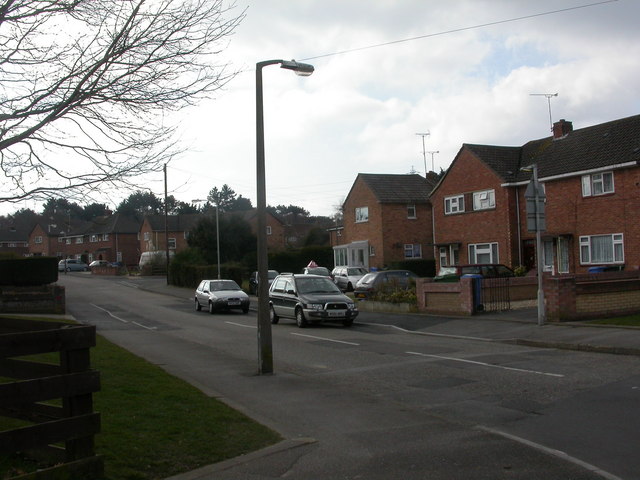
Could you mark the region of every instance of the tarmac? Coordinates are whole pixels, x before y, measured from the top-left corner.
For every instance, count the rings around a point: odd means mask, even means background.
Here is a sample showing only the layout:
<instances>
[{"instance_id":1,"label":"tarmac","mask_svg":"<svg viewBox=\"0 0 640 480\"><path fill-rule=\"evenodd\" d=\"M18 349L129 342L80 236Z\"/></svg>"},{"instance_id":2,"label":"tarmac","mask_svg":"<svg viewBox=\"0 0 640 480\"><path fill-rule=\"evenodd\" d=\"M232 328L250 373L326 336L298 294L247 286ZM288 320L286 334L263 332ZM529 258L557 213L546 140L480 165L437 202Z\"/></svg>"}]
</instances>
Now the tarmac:
<instances>
[{"instance_id":1,"label":"tarmac","mask_svg":"<svg viewBox=\"0 0 640 480\"><path fill-rule=\"evenodd\" d=\"M496 313L484 313L468 317L448 317L419 314L364 313L355 322L386 324L415 335L437 336L532 346L538 348L564 349L611 354L640 356L640 327L623 327L601 326L580 322L538 324L537 308L525 308ZM230 475L230 471L251 463L259 465L275 465L277 460L287 456L295 456L297 452L308 448L317 441L311 438L297 437L285 434L285 440L265 449L168 478L167 480L201 480L217 478L240 478ZM139 289L190 300L194 290L167 285L165 278L143 278L130 279ZM223 382L216 386L225 397L225 388L240 390L239 383ZM278 389L286 389L290 384L284 381L273 386ZM271 425L282 432L287 432L289 426L283 424L280 430L277 425ZM253 310L257 308L257 297L251 297ZM271 476L245 476L241 478L272 478ZM277 392L286 398L288 393ZM245 411L250 417L252 411ZM292 396L299 393L293 391Z\"/></svg>"}]
</instances>

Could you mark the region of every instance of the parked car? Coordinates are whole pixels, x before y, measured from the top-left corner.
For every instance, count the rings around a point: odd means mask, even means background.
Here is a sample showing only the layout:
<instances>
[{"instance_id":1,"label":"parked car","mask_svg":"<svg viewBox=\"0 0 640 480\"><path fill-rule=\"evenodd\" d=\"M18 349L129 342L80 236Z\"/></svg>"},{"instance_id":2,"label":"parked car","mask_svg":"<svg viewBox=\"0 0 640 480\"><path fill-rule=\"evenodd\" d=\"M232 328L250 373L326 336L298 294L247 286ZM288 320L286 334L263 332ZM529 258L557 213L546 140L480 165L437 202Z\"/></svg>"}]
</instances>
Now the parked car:
<instances>
[{"instance_id":1,"label":"parked car","mask_svg":"<svg viewBox=\"0 0 640 480\"><path fill-rule=\"evenodd\" d=\"M319 267L321 266L310 267L308 266L303 268L302 273L303 274L313 275L317 275L327 277L331 279L333 279L331 272L325 267Z\"/></svg>"},{"instance_id":2,"label":"parked car","mask_svg":"<svg viewBox=\"0 0 640 480\"><path fill-rule=\"evenodd\" d=\"M209 313L215 313L216 311L238 309L244 313L248 313L250 304L249 296L245 293L235 281L226 279L218 279L214 280L202 280L197 288L195 292L195 307L197 311L201 310L203 306L208 308Z\"/></svg>"},{"instance_id":3,"label":"parked car","mask_svg":"<svg viewBox=\"0 0 640 480\"><path fill-rule=\"evenodd\" d=\"M92 261L89 265L90 268L93 267L109 266L109 262L108 262L104 260L94 260L96 261Z\"/></svg>"},{"instance_id":4,"label":"parked car","mask_svg":"<svg viewBox=\"0 0 640 480\"><path fill-rule=\"evenodd\" d=\"M357 283L354 289L354 297L357 299L365 299L369 298L379 291L400 289L404 290L408 289L418 276L413 272L406 270L386 270L367 273Z\"/></svg>"},{"instance_id":5,"label":"parked car","mask_svg":"<svg viewBox=\"0 0 640 480\"><path fill-rule=\"evenodd\" d=\"M333 269L331 273L335 283L341 290L349 292L354 290L354 287L361 278L368 273L368 270L362 267L353 267L341 266Z\"/></svg>"},{"instance_id":6,"label":"parked car","mask_svg":"<svg viewBox=\"0 0 640 480\"><path fill-rule=\"evenodd\" d=\"M258 286L258 271L253 271L249 279L249 290L250 294L255 295L257 294ZM268 270L268 285L270 286L274 279L278 276L279 272L275 270Z\"/></svg>"},{"instance_id":7,"label":"parked car","mask_svg":"<svg viewBox=\"0 0 640 480\"><path fill-rule=\"evenodd\" d=\"M89 265L88 265L80 260L74 259L68 259L59 261L58 266L58 271L62 272L66 270L67 272L74 271L89 271Z\"/></svg>"},{"instance_id":8,"label":"parked car","mask_svg":"<svg viewBox=\"0 0 640 480\"><path fill-rule=\"evenodd\" d=\"M470 274L479 275L485 278L511 277L515 276L513 270L506 266L501 264L475 264L471 265L461 265L442 267L438 273L439 274L433 278L434 282L457 282L461 276Z\"/></svg>"},{"instance_id":9,"label":"parked car","mask_svg":"<svg viewBox=\"0 0 640 480\"><path fill-rule=\"evenodd\" d=\"M269 291L269 306L271 323L277 324L281 317L294 319L300 328L306 327L309 323L330 322L340 322L346 327L350 327L359 313L353 300L342 293L339 289L330 279L323 276L308 274L281 274L273 282Z\"/></svg>"}]
</instances>

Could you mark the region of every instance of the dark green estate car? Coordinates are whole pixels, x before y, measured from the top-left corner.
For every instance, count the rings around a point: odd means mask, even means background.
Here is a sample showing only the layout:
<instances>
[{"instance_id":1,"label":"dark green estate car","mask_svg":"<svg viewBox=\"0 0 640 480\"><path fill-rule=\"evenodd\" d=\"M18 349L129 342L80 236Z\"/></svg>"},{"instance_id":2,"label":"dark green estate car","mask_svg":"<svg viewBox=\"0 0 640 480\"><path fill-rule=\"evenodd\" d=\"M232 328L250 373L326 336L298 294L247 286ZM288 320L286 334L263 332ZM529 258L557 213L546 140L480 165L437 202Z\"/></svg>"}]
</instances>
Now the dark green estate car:
<instances>
[{"instance_id":1,"label":"dark green estate car","mask_svg":"<svg viewBox=\"0 0 640 480\"><path fill-rule=\"evenodd\" d=\"M270 320L276 325L281 317L295 319L298 327L303 328L310 323L329 322L339 322L347 327L351 326L359 312L353 300L343 294L330 278L318 275L304 274L280 274L273 282L269 291Z\"/></svg>"}]
</instances>

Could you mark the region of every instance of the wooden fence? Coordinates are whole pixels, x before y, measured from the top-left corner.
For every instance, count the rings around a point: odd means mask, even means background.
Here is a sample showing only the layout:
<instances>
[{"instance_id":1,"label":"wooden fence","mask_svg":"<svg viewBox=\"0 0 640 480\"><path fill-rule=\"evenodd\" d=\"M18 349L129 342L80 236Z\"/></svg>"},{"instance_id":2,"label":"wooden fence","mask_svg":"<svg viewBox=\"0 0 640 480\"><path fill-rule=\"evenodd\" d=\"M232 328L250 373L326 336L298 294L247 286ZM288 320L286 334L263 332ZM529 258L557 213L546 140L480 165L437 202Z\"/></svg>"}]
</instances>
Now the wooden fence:
<instances>
[{"instance_id":1,"label":"wooden fence","mask_svg":"<svg viewBox=\"0 0 640 480\"><path fill-rule=\"evenodd\" d=\"M96 338L95 327L15 318L0 318L0 426L11 425L18 428L0 431L0 455L20 454L43 463L46 467L32 474L26 474L13 478L45 480L63 478L95 479L103 476L103 458L94 453L94 435L100 431L100 414L93 412L93 393L100 390L99 372L92 370L90 366L90 348L95 346ZM51 363L51 353L59 355L59 362Z\"/></svg>"}]
</instances>

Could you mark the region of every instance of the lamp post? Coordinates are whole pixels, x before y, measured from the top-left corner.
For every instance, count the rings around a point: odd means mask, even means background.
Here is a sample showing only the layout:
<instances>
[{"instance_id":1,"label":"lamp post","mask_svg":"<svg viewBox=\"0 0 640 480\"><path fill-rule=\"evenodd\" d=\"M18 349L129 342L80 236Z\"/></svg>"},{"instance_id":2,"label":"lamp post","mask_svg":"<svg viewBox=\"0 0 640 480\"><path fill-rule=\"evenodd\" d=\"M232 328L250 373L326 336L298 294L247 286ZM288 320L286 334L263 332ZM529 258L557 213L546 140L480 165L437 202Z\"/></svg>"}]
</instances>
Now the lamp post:
<instances>
[{"instance_id":1,"label":"lamp post","mask_svg":"<svg viewBox=\"0 0 640 480\"><path fill-rule=\"evenodd\" d=\"M258 342L259 374L268 374L273 373L273 355L271 329L268 300L268 261L266 227L266 204L264 134L262 76L262 69L267 66L279 64L281 68L292 70L298 75L305 76L311 75L315 68L311 65L297 62L293 60L289 61L281 60L269 60L256 63L256 134L257 158L256 162L257 184L257 228L258 308L257 328Z\"/></svg>"}]
</instances>

